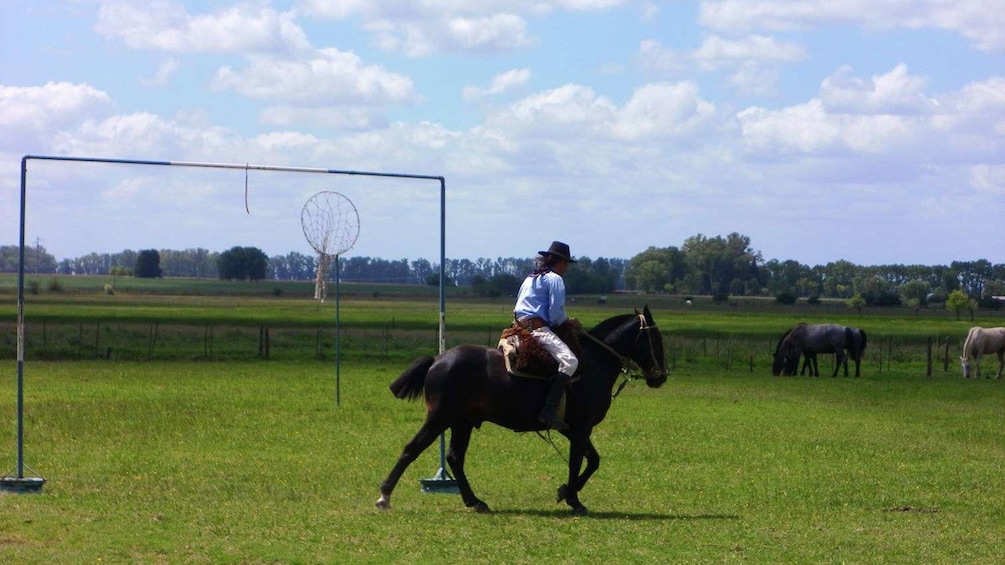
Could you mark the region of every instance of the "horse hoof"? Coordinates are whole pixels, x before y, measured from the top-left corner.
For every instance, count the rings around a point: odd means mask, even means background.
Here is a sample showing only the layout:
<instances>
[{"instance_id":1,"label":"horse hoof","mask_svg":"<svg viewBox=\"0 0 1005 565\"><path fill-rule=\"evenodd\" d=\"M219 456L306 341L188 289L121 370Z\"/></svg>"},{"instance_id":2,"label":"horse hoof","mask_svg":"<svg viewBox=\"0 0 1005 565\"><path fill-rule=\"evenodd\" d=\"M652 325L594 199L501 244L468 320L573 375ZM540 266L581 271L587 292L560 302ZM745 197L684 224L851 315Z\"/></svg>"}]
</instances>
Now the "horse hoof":
<instances>
[{"instance_id":1,"label":"horse hoof","mask_svg":"<svg viewBox=\"0 0 1005 565\"><path fill-rule=\"evenodd\" d=\"M376 507L382 510L390 510L391 506L389 498L382 495L375 504Z\"/></svg>"},{"instance_id":2,"label":"horse hoof","mask_svg":"<svg viewBox=\"0 0 1005 565\"><path fill-rule=\"evenodd\" d=\"M476 513L491 513L491 508L485 503L479 500L479 502L471 506Z\"/></svg>"},{"instance_id":3,"label":"horse hoof","mask_svg":"<svg viewBox=\"0 0 1005 565\"><path fill-rule=\"evenodd\" d=\"M588 514L588 509L581 504L571 508L571 512L573 515L584 516Z\"/></svg>"},{"instance_id":4,"label":"horse hoof","mask_svg":"<svg viewBox=\"0 0 1005 565\"><path fill-rule=\"evenodd\" d=\"M556 503L559 503L565 500L567 496L568 485L563 484L558 488L557 492L557 496Z\"/></svg>"}]
</instances>

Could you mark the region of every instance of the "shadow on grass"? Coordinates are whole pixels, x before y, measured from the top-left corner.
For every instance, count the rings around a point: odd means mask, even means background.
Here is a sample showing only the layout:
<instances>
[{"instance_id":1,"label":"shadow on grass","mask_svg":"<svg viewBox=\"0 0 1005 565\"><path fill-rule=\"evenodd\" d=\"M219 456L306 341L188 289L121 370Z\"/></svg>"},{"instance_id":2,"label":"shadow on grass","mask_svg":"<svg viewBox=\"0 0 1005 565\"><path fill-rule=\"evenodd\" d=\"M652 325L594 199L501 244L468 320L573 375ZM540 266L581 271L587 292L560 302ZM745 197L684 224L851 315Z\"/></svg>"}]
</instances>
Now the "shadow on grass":
<instances>
[{"instance_id":1,"label":"shadow on grass","mask_svg":"<svg viewBox=\"0 0 1005 565\"><path fill-rule=\"evenodd\" d=\"M691 521L714 520L739 520L742 516L730 514L677 514L644 512L640 513L609 511L590 512L584 515L574 514L569 509L540 510L533 509L504 509L500 510L494 510L489 514L565 518L580 518L600 520L651 521Z\"/></svg>"}]
</instances>

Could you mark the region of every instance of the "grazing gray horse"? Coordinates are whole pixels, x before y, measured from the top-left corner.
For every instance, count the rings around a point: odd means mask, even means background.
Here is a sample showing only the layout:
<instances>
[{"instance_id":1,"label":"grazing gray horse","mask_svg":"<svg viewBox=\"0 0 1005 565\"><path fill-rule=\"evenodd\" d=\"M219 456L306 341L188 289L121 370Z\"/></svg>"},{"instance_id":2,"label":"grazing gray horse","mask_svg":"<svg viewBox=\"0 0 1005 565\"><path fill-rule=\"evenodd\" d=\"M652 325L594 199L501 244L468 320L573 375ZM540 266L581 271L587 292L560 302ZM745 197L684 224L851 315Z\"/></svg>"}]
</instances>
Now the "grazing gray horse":
<instances>
[{"instance_id":1,"label":"grazing gray horse","mask_svg":"<svg viewBox=\"0 0 1005 565\"><path fill-rule=\"evenodd\" d=\"M836 324L812 324L800 323L782 335L776 348L772 371L774 375L795 375L799 368L799 358L805 356L803 371L810 367L811 376L820 376L816 360L816 353L833 353L835 357L835 364L832 376L836 376L840 367L844 366L844 375L848 377L848 357L854 361L856 366L855 377L860 376L860 365L867 341L865 331Z\"/></svg>"},{"instance_id":2,"label":"grazing gray horse","mask_svg":"<svg viewBox=\"0 0 1005 565\"><path fill-rule=\"evenodd\" d=\"M970 329L964 343L961 363L965 379L971 376L971 361L976 365L976 377L979 378L981 374L980 361L981 356L985 354L997 354L999 365L996 378L1000 380L1005 363L1005 327L987 328L976 326Z\"/></svg>"}]
</instances>

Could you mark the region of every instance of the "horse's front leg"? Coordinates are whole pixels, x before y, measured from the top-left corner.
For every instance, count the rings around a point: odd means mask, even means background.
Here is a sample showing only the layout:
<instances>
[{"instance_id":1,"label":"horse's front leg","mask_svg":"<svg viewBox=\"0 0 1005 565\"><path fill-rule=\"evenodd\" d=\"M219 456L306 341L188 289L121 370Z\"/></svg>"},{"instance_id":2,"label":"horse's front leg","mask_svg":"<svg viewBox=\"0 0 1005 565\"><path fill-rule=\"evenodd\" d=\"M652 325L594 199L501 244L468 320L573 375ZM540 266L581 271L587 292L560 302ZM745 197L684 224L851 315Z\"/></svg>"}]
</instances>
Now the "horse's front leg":
<instances>
[{"instance_id":1,"label":"horse's front leg","mask_svg":"<svg viewBox=\"0 0 1005 565\"><path fill-rule=\"evenodd\" d=\"M375 505L381 509L387 509L391 507L390 500L391 494L404 471L444 430L438 427L434 429L427 420L413 438L405 446L400 457L387 477L380 485L380 496Z\"/></svg>"},{"instance_id":2,"label":"horse's front leg","mask_svg":"<svg viewBox=\"0 0 1005 565\"><path fill-rule=\"evenodd\" d=\"M469 425L465 426L458 425L451 428L450 448L447 454L446 459L457 481L461 496L466 507L473 508L478 512L490 512L489 506L474 495L464 470L465 458L473 428Z\"/></svg>"},{"instance_id":3,"label":"horse's front leg","mask_svg":"<svg viewBox=\"0 0 1005 565\"><path fill-rule=\"evenodd\" d=\"M558 490L557 503L565 500L575 514L585 514L589 511L579 500L578 494L584 487L591 475L600 467L600 457L588 436L581 439L573 439L570 443L569 472L567 484L562 485ZM580 473L584 457L586 461L586 468Z\"/></svg>"}]
</instances>

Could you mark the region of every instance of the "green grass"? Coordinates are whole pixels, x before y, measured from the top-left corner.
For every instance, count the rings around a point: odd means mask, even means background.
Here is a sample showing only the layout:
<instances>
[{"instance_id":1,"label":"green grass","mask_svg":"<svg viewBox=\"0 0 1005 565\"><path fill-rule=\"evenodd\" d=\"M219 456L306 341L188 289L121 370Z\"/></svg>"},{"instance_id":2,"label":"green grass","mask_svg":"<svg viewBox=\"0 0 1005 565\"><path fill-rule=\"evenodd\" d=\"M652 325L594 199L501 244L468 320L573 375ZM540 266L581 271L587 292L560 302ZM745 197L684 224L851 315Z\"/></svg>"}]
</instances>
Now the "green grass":
<instances>
[{"instance_id":1,"label":"green grass","mask_svg":"<svg viewBox=\"0 0 1005 565\"><path fill-rule=\"evenodd\" d=\"M342 299L341 407L334 406L333 303L318 304L297 294L209 281L194 290L179 281L153 281L150 288L103 294L103 282L68 278L60 291L27 296L26 460L48 480L41 495L0 495L0 563L539 563L710 563L999 563L1005 556L1000 536L1005 529L1005 433L1000 422L1005 393L1003 382L959 378L958 343L970 325L1002 325L1002 313L980 312L974 321L936 310L866 309L861 315L840 305L778 307L762 300L741 300L735 308L699 299L686 311L677 297L611 295L605 306L583 296L568 308L588 325L649 303L664 334L674 371L666 387L628 386L593 437L603 463L581 496L592 514L575 518L552 500L567 471L561 457L533 434L516 434L488 424L474 434L467 467L475 490L496 512L474 515L453 495L421 494L417 480L433 475L440 464L433 448L406 472L388 513L374 509L378 485L421 422L423 405L394 400L386 387L415 354L435 352L438 305L435 292L419 295L391 286L360 287ZM861 378L769 377L774 338L797 321L835 321L868 329L871 338ZM483 300L455 291L447 303L447 343L490 343L509 320L509 299ZM15 465L14 300L8 280L0 279L0 403L7 420L0 442L0 464ZM259 360L263 326L272 329L270 361ZM934 339L934 377L926 376L927 339Z\"/></svg>"},{"instance_id":2,"label":"green grass","mask_svg":"<svg viewBox=\"0 0 1005 565\"><path fill-rule=\"evenodd\" d=\"M1005 444L1000 419L1005 390L1000 381L917 377L916 366L852 379L779 378L694 364L681 367L661 390L633 384L619 398L593 437L603 464L581 496L592 515L575 518L552 498L565 478L565 462L533 434L516 434L488 424L474 434L467 468L475 490L496 512L483 516L464 509L457 495L421 494L417 480L433 474L440 463L434 447L406 472L387 513L374 509L377 487L422 419L422 405L394 400L385 386L403 367L401 362L355 361L341 367L341 407L335 407L332 366L315 362L127 363L89 361L27 364L27 462L49 480L40 495L0 495L0 563L445 563L600 563L671 563L745 562L758 563L994 563L1003 560ZM0 388L3 412L13 413L14 390ZM12 440L3 453L14 454Z\"/></svg>"}]
</instances>

